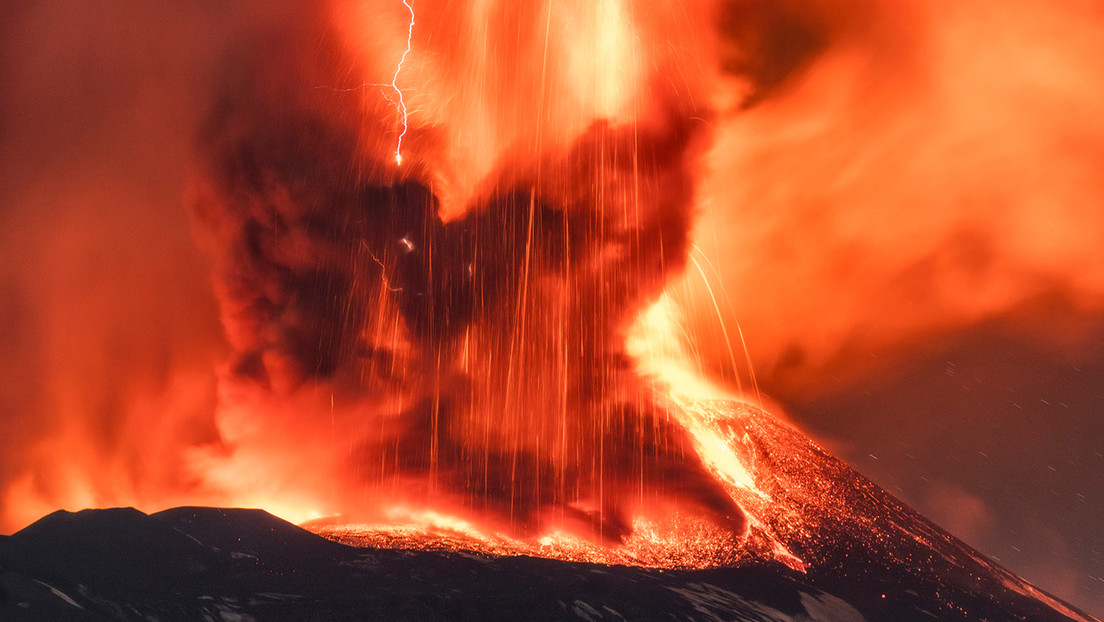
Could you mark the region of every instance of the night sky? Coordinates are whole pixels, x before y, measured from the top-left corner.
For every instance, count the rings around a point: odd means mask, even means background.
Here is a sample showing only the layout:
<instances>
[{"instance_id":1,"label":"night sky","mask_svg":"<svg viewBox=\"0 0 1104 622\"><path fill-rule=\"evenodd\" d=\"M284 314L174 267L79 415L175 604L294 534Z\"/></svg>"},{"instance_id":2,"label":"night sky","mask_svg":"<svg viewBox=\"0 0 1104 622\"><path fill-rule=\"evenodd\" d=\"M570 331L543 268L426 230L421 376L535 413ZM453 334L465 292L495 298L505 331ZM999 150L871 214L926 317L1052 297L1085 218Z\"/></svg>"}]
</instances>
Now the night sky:
<instances>
[{"instance_id":1,"label":"night sky","mask_svg":"<svg viewBox=\"0 0 1104 622\"><path fill-rule=\"evenodd\" d=\"M1036 144L1057 145L979 174L967 193L972 201L1006 182L1017 197L1028 170L1038 173L1045 202L1020 209L1015 198L970 220L968 241L939 258L947 274L968 263L972 280L953 283L952 298L1000 301L958 305L918 303L912 263L881 277L878 256L850 240L833 243L823 215L880 215L824 175L800 173L826 167L816 142L789 149L781 138L773 149L793 155L774 163L810 196L824 196L823 212L774 210L785 193L741 214L769 225L743 227L734 250L714 256L719 270L745 275L725 281L761 390L802 430L890 492L1012 571L1097 616L1104 615L1104 302L1100 261L1079 264L1077 258L1098 256L1104 191L1095 175L1104 161L1102 75L1062 62L1096 47L1104 17L1085 8L1096 21L1065 15L1023 32L1001 20L971 25L993 37L975 41L978 58L1032 46L1022 35L1045 32L1049 46L1002 62L1052 63L1031 93L1074 93L1058 106L1019 106L1015 96L991 136L980 134L933 154L917 147L917 161L969 176L977 161L1000 160L1006 134L1029 128L1033 141L1008 143L1018 153ZM214 2L174 3L15 0L7 3L0 31L0 321L0 505L27 497L76 499L92 506L110 498L143 497L143 485L83 495L65 488L65 467L38 468L53 437L80 437L73 467L126 471L163 448L129 452L115 439L158 429L156 422L137 424L117 413L127 403L152 412L175 407L180 437L199 444L212 438L213 368L227 353L210 280L210 261L195 241L186 203L194 163L193 142L209 112L227 55L241 54L242 21L259 15ZM755 2L732 2L734 15L753 25L747 50L763 50L768 60L740 70L756 79L758 98L731 131L777 131L779 115L849 101L829 98L797 106L787 100L806 87L823 94L837 65L817 60L853 32L826 17L836 5L852 15L863 2L811 2L808 16L791 2L778 12L754 13ZM870 184L863 193L895 198L895 191L955 195L951 212L970 209L957 202L961 186L900 165L904 181L893 175L897 156L911 163L911 125L887 121L899 107L922 121L923 137L959 120L942 108L912 110L907 89L887 93L870 86L859 126L898 146L885 152L843 149L829 158ZM890 248L925 244L909 227L941 219L946 211L924 204L895 230L892 217L873 234ZM991 238L1024 213L1035 217L1007 246L1038 237L1053 243L1053 266L1044 244L1021 261ZM926 62L924 44L897 38L882 57L904 57L895 46L908 47L907 75L936 74L944 65ZM735 175L780 174L766 164L751 166L755 151L735 157ZM0 529L8 532L55 507L29 504ZM1076 238L1046 233L1050 210L1059 211ZM89 414L79 427L66 425L67 395ZM993 281L1035 284L1016 295L993 295ZM762 188L736 191L715 183L717 197L768 197ZM150 487L177 482L177 473L142 471ZM939 17L925 14L914 28L939 33ZM729 222L715 202L702 218ZM818 271L848 253L838 271ZM1066 41L1060 27L1081 24ZM1076 175L1055 163L1076 161ZM976 2L980 16L994 3ZM1085 74L1098 81L1080 89ZM276 10L273 21L294 14ZM734 267L743 252L748 267Z\"/></svg>"},{"instance_id":2,"label":"night sky","mask_svg":"<svg viewBox=\"0 0 1104 622\"><path fill-rule=\"evenodd\" d=\"M1104 605L1104 533L1099 522L1104 509L1100 476L1104 471L1104 425L1099 417L1104 404L1104 333L1100 315L1080 314L1056 303L1028 318L1002 319L917 344L888 365L849 379L821 378L814 387L780 387L773 393L786 404L795 422L843 459L948 530L1020 575L1098 615ZM1075 344L1058 344L1037 338L1056 322L1084 323L1085 335Z\"/></svg>"}]
</instances>

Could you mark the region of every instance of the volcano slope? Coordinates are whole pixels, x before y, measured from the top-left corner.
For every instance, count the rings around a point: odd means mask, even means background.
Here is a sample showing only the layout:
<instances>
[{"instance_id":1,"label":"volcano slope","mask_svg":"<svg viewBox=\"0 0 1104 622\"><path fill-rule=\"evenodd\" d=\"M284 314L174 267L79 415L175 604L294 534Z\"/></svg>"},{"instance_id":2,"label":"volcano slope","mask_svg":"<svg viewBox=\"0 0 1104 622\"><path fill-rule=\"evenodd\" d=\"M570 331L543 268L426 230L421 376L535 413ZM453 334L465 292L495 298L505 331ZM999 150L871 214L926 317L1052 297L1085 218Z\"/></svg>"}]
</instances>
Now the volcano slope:
<instances>
[{"instance_id":1,"label":"volcano slope","mask_svg":"<svg viewBox=\"0 0 1104 622\"><path fill-rule=\"evenodd\" d=\"M366 533L357 547L328 539L258 510L190 507L148 514L130 508L55 512L11 536L0 538L0 620L723 620L856 622L959 621L1092 621L1090 617L1019 579L929 522L790 427L759 409L736 402L680 401L684 416L705 424L723 439L746 470L749 482L729 488L751 519L750 544L767 542L783 554L735 553L723 564L699 569L591 563L489 552L458 537L432 550L417 550L397 538L386 549Z\"/></svg>"}]
</instances>

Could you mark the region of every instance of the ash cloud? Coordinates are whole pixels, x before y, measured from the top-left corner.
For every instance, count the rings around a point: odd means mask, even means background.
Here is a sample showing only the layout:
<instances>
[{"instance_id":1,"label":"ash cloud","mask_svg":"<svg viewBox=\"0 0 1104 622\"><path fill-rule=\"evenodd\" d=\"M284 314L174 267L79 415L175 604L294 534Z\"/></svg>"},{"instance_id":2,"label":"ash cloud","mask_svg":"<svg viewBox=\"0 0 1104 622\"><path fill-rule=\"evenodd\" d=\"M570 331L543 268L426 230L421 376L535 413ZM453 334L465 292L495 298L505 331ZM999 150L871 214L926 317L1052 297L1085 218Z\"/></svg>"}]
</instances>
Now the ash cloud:
<instances>
[{"instance_id":1,"label":"ash cloud","mask_svg":"<svg viewBox=\"0 0 1104 622\"><path fill-rule=\"evenodd\" d=\"M361 84L344 82L342 48L306 51L318 41L332 41L321 21L273 46L275 56L256 55L235 72L203 137L203 160L194 195L194 213L216 262L216 285L233 356L223 381L255 403L327 392L341 404L341 432L354 446L327 457L351 510L398 481L407 481L433 503L439 499L525 532L539 531L545 516L558 512L604 538L621 539L630 531L632 512L648 498L676 498L741 534L747 529L742 512L706 472L686 432L671 422L646 382L636 377L622 345L628 325L684 265L693 218L694 168L706 145L705 124L665 87L652 89L646 117L630 123L597 119L569 142L540 149L515 148L481 185L461 214L443 219L436 174L445 153L435 150L434 128L414 127L401 169L390 163L390 106L364 99ZM318 436L326 415L317 403L289 417L253 413L270 437ZM225 438L230 455L251 439Z\"/></svg>"},{"instance_id":2,"label":"ash cloud","mask_svg":"<svg viewBox=\"0 0 1104 622\"><path fill-rule=\"evenodd\" d=\"M1007 12L984 0L938 9L923 2L833 1L802 3L726 2L731 25L726 31L727 71L745 84L744 97L721 118L702 191L705 206L693 238L711 267L708 284L721 295L723 321L743 327L756 371L777 389L799 393L817 386L822 376L859 374L875 354L888 358L921 342L1056 298L1067 300L1072 312L1104 309L1103 267L1094 248L1104 225L1097 209L1104 190L1095 174L1102 156L1100 53L1098 12L1088 8L1029 2ZM699 277L690 274L687 299L705 335L698 339L708 366L732 379L728 352L712 351L718 320ZM1046 328L1042 318L1039 331L1047 342L1069 339Z\"/></svg>"},{"instance_id":3,"label":"ash cloud","mask_svg":"<svg viewBox=\"0 0 1104 622\"><path fill-rule=\"evenodd\" d=\"M1104 313L1104 268L1098 248L1104 226L1099 207L1104 197L1099 171L1104 151L1101 12L1090 4L977 0L946 5L907 1L833 0L801 3L728 2L746 25L766 23L765 34L729 29L729 58L739 62L748 49L757 63L728 63L730 74L749 84L718 126L710 173L700 186L704 207L694 236L696 268L672 288L687 311L689 339L702 366L730 383L754 369L757 386L787 406L803 428L836 440L840 455L888 488L903 485L922 514L945 517L918 474L960 483L994 511L984 548L1017 572L1082 604L1101 602L1085 581L1077 590L1048 582L1053 575L1099 576L1100 560L1074 559L1051 550L1020 554L1025 536L1048 524L1068 541L1086 541L1083 503L1054 511L1054 485L1024 482L1070 455L1087 438L1099 445L1095 393L1057 401L1051 394L1085 382L1099 384L1099 325ZM972 386L943 368L985 356L983 382ZM746 337L748 363L726 350L721 323ZM1084 495L1095 479L1065 471L1062 483ZM1010 479L1032 499L1014 507L1003 490ZM1019 416L1025 393L1047 414ZM971 463L976 443L986 443L986 459ZM939 455L923 468L911 456ZM944 399L937 408L914 406L928 399ZM927 365L936 370L926 378L916 371ZM773 43L770 31L792 33ZM949 450L963 439L971 440L960 452Z\"/></svg>"},{"instance_id":4,"label":"ash cloud","mask_svg":"<svg viewBox=\"0 0 1104 622\"><path fill-rule=\"evenodd\" d=\"M0 171L0 346L0 532L10 532L59 507L77 509L91 505L167 504L196 489L182 461L189 449L215 440L213 362L222 354L217 312L202 255L196 251L182 197L190 145L209 101L209 71L227 37L226 13L217 6L181 8L126 1L105 5L89 2L15 2L6 3L0 43Z\"/></svg>"}]
</instances>

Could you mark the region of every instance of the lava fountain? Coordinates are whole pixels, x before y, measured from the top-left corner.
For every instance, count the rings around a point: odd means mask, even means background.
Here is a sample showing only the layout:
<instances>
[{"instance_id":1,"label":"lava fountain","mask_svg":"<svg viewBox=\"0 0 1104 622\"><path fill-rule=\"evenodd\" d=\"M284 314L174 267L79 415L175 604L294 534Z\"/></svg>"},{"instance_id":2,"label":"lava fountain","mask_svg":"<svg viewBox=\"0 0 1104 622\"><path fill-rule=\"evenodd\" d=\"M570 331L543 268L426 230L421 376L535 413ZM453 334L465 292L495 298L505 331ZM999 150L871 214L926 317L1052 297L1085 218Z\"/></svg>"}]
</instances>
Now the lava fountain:
<instances>
[{"instance_id":1,"label":"lava fountain","mask_svg":"<svg viewBox=\"0 0 1104 622\"><path fill-rule=\"evenodd\" d=\"M233 355L222 372L219 423L224 446L192 457L213 486L367 521L395 514L448 516L514 537L541 538L555 531L610 544L626 541L643 521L666 524L679 514L742 542L750 523L728 488L746 480L702 452L704 431L667 395L669 387L644 368L641 348L632 357L625 344L643 312L658 301L668 277L685 268L695 207L695 174L708 147L712 68L693 64L713 43L699 31L713 21L712 9L674 3L657 12L614 0L592 3L335 2L314 25L328 49L309 57L293 46L288 57L246 69L205 133L203 175L195 190L195 215L216 260L218 296Z\"/></svg>"}]
</instances>

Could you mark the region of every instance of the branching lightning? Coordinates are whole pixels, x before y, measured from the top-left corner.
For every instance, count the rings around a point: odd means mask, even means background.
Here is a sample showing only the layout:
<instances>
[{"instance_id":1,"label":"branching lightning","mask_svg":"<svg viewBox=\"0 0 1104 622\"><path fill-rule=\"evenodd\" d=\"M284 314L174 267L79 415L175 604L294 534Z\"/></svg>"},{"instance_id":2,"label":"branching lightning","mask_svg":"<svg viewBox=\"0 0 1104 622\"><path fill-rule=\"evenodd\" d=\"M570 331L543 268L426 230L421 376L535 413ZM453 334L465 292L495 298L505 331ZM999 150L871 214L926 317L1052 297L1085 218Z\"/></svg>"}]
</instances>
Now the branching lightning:
<instances>
[{"instance_id":1,"label":"branching lightning","mask_svg":"<svg viewBox=\"0 0 1104 622\"><path fill-rule=\"evenodd\" d=\"M403 291L403 287L392 287L387 276L387 267L375 253L371 249L366 243L362 241L361 248L368 253L372 260L379 266L382 284L390 292L395 293ZM404 237L402 241L409 243Z\"/></svg>"},{"instance_id":2,"label":"branching lightning","mask_svg":"<svg viewBox=\"0 0 1104 622\"><path fill-rule=\"evenodd\" d=\"M401 1L410 13L410 20L408 24L407 45L398 62L391 82L386 84L382 83L367 83L347 89L324 87L319 86L315 88L328 88L335 91L346 92L358 90L367 86L372 86L381 88L388 87L396 93L396 99L392 99L388 94L383 95L394 104L400 113L402 129L398 138L395 151L395 160L397 165L402 165L402 156L401 152L402 142L408 128L408 114L402 91L397 84L398 78L406 59L412 48L412 35L415 22L414 9L408 0Z\"/></svg>"},{"instance_id":3,"label":"branching lightning","mask_svg":"<svg viewBox=\"0 0 1104 622\"><path fill-rule=\"evenodd\" d=\"M397 165L402 165L402 155L401 153L402 141L407 131L408 127L407 123L408 117L402 91L397 85L397 80L407 56L411 50L412 31L415 24L415 17L413 8L408 0L403 0L403 4L408 10L410 14L410 20L408 25L407 42L407 46L398 63L392 80L390 85L397 95L397 105L402 117L402 130L397 141L395 153L395 160Z\"/></svg>"}]
</instances>

